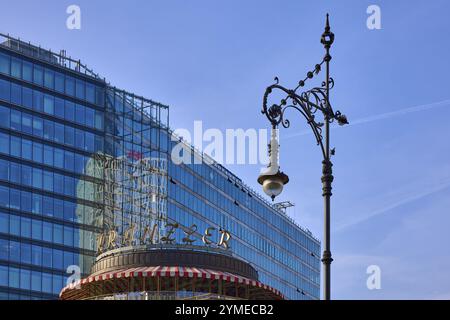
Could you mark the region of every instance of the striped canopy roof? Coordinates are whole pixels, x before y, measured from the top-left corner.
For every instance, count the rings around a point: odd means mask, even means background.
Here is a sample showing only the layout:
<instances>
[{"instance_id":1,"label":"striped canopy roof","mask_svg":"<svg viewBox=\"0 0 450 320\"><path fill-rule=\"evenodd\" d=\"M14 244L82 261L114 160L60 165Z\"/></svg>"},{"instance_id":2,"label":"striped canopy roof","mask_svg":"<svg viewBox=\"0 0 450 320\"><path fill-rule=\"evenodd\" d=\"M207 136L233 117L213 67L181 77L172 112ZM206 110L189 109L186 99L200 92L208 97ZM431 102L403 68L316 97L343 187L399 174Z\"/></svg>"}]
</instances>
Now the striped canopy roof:
<instances>
[{"instance_id":1,"label":"striped canopy roof","mask_svg":"<svg viewBox=\"0 0 450 320\"><path fill-rule=\"evenodd\" d=\"M138 277L136 278L149 277L174 277L199 278L217 280L222 280L227 282L244 284L270 291L284 300L284 297L281 292L273 288L258 281L253 280L240 276L226 272L216 271L210 269L206 269L191 267L163 266L152 266L150 267L143 267L123 269L117 270L96 275L92 275L88 277L72 283L62 289L59 296L62 297L66 291L70 291L88 284L94 282L102 281L112 279L129 278Z\"/></svg>"}]
</instances>

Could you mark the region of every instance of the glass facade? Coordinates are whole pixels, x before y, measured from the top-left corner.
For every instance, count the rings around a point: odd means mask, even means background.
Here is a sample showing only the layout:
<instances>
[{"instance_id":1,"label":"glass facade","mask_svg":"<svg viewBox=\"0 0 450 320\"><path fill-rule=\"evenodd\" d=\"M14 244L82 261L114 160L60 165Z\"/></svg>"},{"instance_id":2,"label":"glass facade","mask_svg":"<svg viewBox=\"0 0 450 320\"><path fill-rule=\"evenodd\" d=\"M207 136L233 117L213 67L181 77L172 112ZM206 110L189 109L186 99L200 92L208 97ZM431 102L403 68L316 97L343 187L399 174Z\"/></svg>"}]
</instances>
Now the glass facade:
<instances>
[{"instance_id":1,"label":"glass facade","mask_svg":"<svg viewBox=\"0 0 450 320\"><path fill-rule=\"evenodd\" d=\"M289 299L319 299L320 242L309 233L298 226L287 216L274 208L223 167L210 161L199 164L175 164L170 161L170 151L178 141L172 141L172 133L168 127L168 107L113 87L103 80L65 58L17 41L9 40L0 45L0 299L55 299L68 278L67 267L73 265L80 267L82 277L87 276L97 253L97 238L104 230L113 227L122 233L133 224L143 226L161 219L168 221L174 220L187 227L195 224L201 231L211 226L228 230L232 234L231 251L240 258L249 262L257 269L260 281L279 290ZM148 164L158 158L159 174L148 171ZM121 179L120 192L111 191L120 187L108 181ZM136 188L138 179L145 180L144 187ZM176 234L180 243L183 234ZM193 156L202 158L200 154L193 152ZM159 232L165 233L162 223Z\"/></svg>"}]
</instances>

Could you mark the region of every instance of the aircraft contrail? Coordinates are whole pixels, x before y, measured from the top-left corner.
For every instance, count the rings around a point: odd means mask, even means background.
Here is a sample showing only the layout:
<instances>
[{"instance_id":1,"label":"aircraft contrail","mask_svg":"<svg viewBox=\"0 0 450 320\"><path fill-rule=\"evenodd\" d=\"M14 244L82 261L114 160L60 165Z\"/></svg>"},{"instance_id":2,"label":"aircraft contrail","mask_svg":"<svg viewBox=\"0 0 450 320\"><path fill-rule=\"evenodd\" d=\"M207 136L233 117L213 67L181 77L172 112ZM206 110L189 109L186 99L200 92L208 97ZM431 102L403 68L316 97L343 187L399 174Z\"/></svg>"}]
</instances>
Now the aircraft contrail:
<instances>
[{"instance_id":1,"label":"aircraft contrail","mask_svg":"<svg viewBox=\"0 0 450 320\"><path fill-rule=\"evenodd\" d=\"M427 104L415 106L395 111L367 117L356 120L349 119L350 124L345 127L356 125L367 123L390 118L416 112L424 111L430 109L438 107L446 106L450 105L450 100L443 100L443 101ZM300 132L289 134L280 139L288 139L300 136L311 134L311 130L305 130ZM330 128L334 128L337 126L333 126Z\"/></svg>"},{"instance_id":2,"label":"aircraft contrail","mask_svg":"<svg viewBox=\"0 0 450 320\"><path fill-rule=\"evenodd\" d=\"M425 197L441 191L446 189L450 187L450 179L446 178L448 179L443 179L444 181L424 191L420 191L412 194L404 198L372 212L364 216L354 219L350 222L338 225L335 229L336 233L344 230L347 228L365 221L373 217L387 212L391 210L406 204Z\"/></svg>"}]
</instances>

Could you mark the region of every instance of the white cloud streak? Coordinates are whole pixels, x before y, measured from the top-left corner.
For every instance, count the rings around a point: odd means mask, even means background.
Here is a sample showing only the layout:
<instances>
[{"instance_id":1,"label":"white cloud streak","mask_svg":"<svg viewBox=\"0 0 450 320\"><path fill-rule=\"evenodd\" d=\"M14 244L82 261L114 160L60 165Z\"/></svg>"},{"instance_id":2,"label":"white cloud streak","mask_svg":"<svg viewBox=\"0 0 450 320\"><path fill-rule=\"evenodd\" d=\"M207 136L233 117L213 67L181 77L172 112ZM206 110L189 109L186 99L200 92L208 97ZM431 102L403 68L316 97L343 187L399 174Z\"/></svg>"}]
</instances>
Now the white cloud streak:
<instances>
[{"instance_id":1,"label":"white cloud streak","mask_svg":"<svg viewBox=\"0 0 450 320\"><path fill-rule=\"evenodd\" d=\"M395 111L367 117L352 121L353 120L349 119L350 124L345 126L346 127L368 123L382 120L417 112L428 110L434 108L446 106L450 106L450 100L443 100L443 101L415 106ZM312 134L311 130L305 130L300 132L289 134L280 139L290 139L296 137ZM330 128L335 128L338 126L333 126Z\"/></svg>"}]
</instances>

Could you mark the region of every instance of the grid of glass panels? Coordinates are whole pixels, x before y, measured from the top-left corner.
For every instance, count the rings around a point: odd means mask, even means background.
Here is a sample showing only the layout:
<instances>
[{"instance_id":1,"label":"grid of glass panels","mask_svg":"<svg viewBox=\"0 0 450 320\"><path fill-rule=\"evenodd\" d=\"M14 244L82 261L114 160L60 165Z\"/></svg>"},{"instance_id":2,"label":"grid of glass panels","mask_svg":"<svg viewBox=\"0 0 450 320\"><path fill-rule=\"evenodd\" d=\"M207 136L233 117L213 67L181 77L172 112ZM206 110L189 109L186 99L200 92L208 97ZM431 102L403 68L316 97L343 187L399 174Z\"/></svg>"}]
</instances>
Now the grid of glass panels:
<instances>
[{"instance_id":1,"label":"grid of glass panels","mask_svg":"<svg viewBox=\"0 0 450 320\"><path fill-rule=\"evenodd\" d=\"M318 299L320 295L320 242L293 224L284 214L277 212L249 192L241 183L206 163L200 164L186 164L176 165L170 162L169 173L172 182L169 186L169 217L185 225L196 224L201 231L208 226L227 229L232 233L231 248L233 253L250 262L257 268L261 281L278 289L290 299Z\"/></svg>"},{"instance_id":2,"label":"grid of glass panels","mask_svg":"<svg viewBox=\"0 0 450 320\"><path fill-rule=\"evenodd\" d=\"M96 253L96 236L112 224L121 232L137 221L151 222L153 218L144 216L150 211L141 205L115 201L110 209L103 196L105 189L105 172L98 164L99 155L122 160L127 163L125 172L144 159L159 159L167 162L171 184L166 173L155 182L157 199L156 212L185 226L197 225L200 231L210 226L222 227L230 231L233 237L231 244L233 253L250 262L257 268L261 281L279 289L290 299L317 299L319 295L320 243L249 192L232 176L212 165L173 165L167 158L173 144L169 143L167 107L112 87L88 77L38 62L0 48L0 299L55 298L67 278L66 267L72 264L80 266L86 275ZM133 185L122 181L121 187L133 200ZM112 217L121 219L111 223Z\"/></svg>"},{"instance_id":3,"label":"grid of glass panels","mask_svg":"<svg viewBox=\"0 0 450 320\"><path fill-rule=\"evenodd\" d=\"M0 48L0 299L55 299L68 278L67 267L73 265L79 266L83 276L89 274L96 250L95 238L103 229L103 198L96 192L103 183L101 176L95 175L93 156L104 150L104 112L106 84L60 68L44 64Z\"/></svg>"}]
</instances>

